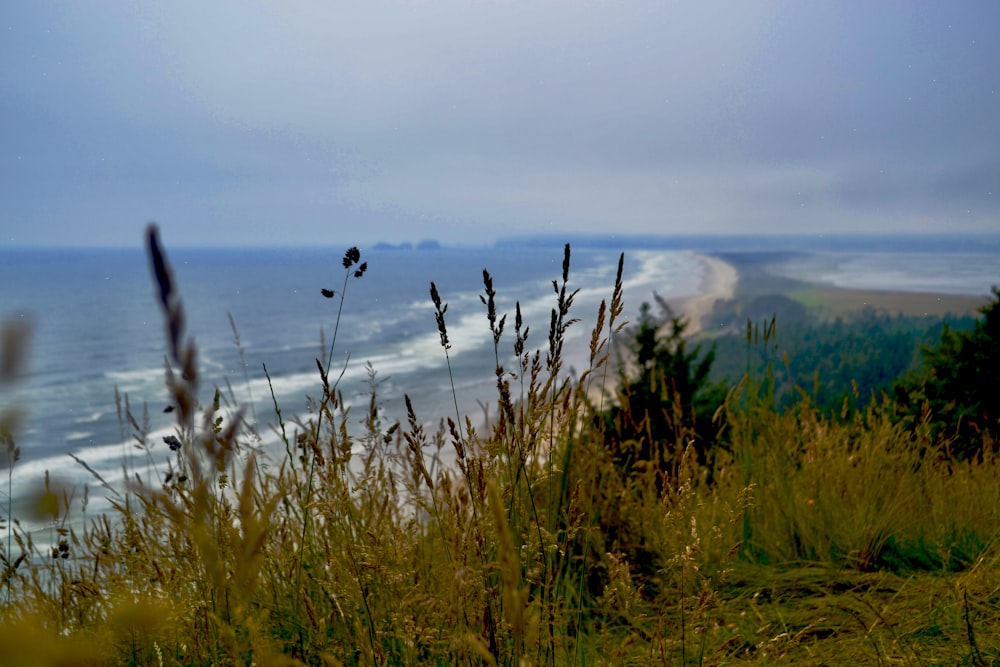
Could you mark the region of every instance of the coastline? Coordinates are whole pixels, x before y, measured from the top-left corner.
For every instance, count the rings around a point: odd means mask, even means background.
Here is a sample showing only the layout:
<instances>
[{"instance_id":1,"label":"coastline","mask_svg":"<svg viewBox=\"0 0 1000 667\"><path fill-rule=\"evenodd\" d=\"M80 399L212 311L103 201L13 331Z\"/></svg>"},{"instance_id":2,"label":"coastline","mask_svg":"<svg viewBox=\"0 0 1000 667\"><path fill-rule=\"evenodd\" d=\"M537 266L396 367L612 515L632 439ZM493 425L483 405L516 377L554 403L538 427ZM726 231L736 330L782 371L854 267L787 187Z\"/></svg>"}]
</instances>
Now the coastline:
<instances>
[{"instance_id":1,"label":"coastline","mask_svg":"<svg viewBox=\"0 0 1000 667\"><path fill-rule=\"evenodd\" d=\"M704 321L713 311L718 300L728 301L734 298L740 282L740 273L735 265L718 257L699 253L691 253L705 266L705 272L697 295L681 300L678 306L679 313L685 317L688 323L687 336L693 336L701 332L704 326Z\"/></svg>"},{"instance_id":2,"label":"coastline","mask_svg":"<svg viewBox=\"0 0 1000 667\"><path fill-rule=\"evenodd\" d=\"M774 269L784 262L801 258L804 253L796 251L747 251L715 252L689 250L684 253L700 262L703 271L697 293L688 296L667 299L675 314L686 319L685 338L700 339L728 333L739 333L747 320L765 316L751 314L765 308L769 320L775 300L793 302L819 321L830 321L869 309L890 315L938 317L978 316L978 309L990 302L988 297L900 290L863 289L837 286L817 280L813 281L788 276ZM570 367L583 368L587 367L585 351L582 347L570 356ZM663 323L662 334L666 335L668 323ZM615 346L626 344L621 340L617 340ZM620 356L614 363L623 361Z\"/></svg>"},{"instance_id":3,"label":"coastline","mask_svg":"<svg viewBox=\"0 0 1000 667\"><path fill-rule=\"evenodd\" d=\"M735 265L719 257L695 251L684 251L688 255L697 260L704 268L697 293L686 297L671 298L666 301L678 316L682 316L687 322L686 337L693 337L703 330L704 322L712 313L720 300L727 301L735 298L740 279L740 273ZM617 370L620 364L625 363L625 370L629 372L633 370L621 355L620 346L627 345L626 341L619 339L614 342L609 362L612 368ZM570 348L567 353L570 367L587 368L585 351L581 348ZM597 404L601 404L605 387L594 385L590 391L590 397ZM670 323L664 323L665 328Z\"/></svg>"}]
</instances>

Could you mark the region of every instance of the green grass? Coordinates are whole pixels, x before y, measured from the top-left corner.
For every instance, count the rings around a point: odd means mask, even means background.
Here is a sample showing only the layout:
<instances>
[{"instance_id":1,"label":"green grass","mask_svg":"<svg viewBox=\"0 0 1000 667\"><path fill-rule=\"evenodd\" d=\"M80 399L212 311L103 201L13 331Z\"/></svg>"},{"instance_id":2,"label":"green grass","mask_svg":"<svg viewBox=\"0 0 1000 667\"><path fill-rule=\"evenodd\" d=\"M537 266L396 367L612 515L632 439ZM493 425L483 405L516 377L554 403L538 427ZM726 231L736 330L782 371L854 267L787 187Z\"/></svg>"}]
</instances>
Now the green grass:
<instances>
[{"instance_id":1,"label":"green grass","mask_svg":"<svg viewBox=\"0 0 1000 667\"><path fill-rule=\"evenodd\" d=\"M464 414L417 416L409 402L405 423L385 423L380 412L376 369L370 369L370 404L365 416L347 411L338 388L339 368L317 360L317 398L297 421L281 415L300 410L274 404L283 439L281 456L266 458L255 450L256 434L218 397L200 404L198 362L169 264L152 227L147 237L167 327L168 380L177 419L175 460L152 482L110 492L115 512L74 529L70 490L40 488L39 499L63 548L43 552L14 521L3 554L0 660L1 665L440 665L992 664L1000 658L997 528L1000 524L1000 470L994 456L959 464L926 457L928 429L899 427L891 404L879 404L847 420L828 420L804 402L787 412L775 409L767 378L746 377L726 402L729 447L705 470L687 448L676 471L635 464L627 476L613 460L600 424L601 395L614 396L608 353L622 335L621 273L597 315L573 313L569 247L556 288L549 339L536 351L518 313L497 314L491 277L484 272L484 324L494 335L497 365L494 420L483 427ZM589 367L576 379L562 369L562 339L577 317L593 317ZM346 299L350 280L363 279L359 253L347 253L337 308L367 308ZM448 354L447 296L432 290L444 358ZM122 420L137 445L152 447L138 420L126 406ZM682 432L668 445L683 453L691 434ZM499 367L511 347L517 363ZM347 428L363 417L364 429Z\"/></svg>"},{"instance_id":2,"label":"green grass","mask_svg":"<svg viewBox=\"0 0 1000 667\"><path fill-rule=\"evenodd\" d=\"M788 295L825 318L831 319L853 313L863 307L867 307L893 315L931 316L962 315L974 314L976 310L984 304L986 297L977 297L919 292L902 292L875 290L858 290L808 285L789 291Z\"/></svg>"}]
</instances>

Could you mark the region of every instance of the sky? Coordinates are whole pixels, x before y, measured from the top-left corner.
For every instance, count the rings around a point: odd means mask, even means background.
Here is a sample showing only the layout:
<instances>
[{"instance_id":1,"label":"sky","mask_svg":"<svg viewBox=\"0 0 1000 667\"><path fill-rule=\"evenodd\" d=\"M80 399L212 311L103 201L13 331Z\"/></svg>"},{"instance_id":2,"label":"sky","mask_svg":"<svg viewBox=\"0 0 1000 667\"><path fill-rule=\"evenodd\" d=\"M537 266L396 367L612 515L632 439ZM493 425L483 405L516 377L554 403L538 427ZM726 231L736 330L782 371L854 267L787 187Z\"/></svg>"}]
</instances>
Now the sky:
<instances>
[{"instance_id":1,"label":"sky","mask_svg":"<svg viewBox=\"0 0 1000 667\"><path fill-rule=\"evenodd\" d=\"M0 245L137 246L148 221L158 221L167 245L336 245L435 239L448 244L486 244L499 237L537 233L666 234L990 233L1000 229L1000 2L955 0L551 1L524 2L487 0L258 2L218 0L54 2L5 2L0 19Z\"/></svg>"}]
</instances>

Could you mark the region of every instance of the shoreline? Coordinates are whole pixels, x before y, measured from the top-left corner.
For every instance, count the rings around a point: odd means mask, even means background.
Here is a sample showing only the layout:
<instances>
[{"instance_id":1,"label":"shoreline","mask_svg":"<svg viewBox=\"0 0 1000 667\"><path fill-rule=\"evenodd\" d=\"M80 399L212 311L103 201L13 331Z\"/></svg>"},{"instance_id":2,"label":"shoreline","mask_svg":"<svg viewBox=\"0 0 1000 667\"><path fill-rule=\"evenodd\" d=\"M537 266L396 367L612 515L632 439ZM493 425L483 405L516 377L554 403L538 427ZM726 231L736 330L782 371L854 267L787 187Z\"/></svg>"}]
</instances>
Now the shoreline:
<instances>
[{"instance_id":1,"label":"shoreline","mask_svg":"<svg viewBox=\"0 0 1000 667\"><path fill-rule=\"evenodd\" d=\"M979 308L989 303L990 296L887 289L842 287L818 280L814 281L790 277L773 269L782 263L801 256L801 253L784 251L768 252L757 251L715 253L687 251L705 267L697 294L667 301L677 314L687 321L686 337L693 338L713 335L712 316L723 310L727 316L753 308L758 299L768 300L779 297L801 304L811 315L821 321L828 321L870 309L890 315L926 317L977 316ZM730 322L718 323L722 331L732 331Z\"/></svg>"},{"instance_id":2,"label":"shoreline","mask_svg":"<svg viewBox=\"0 0 1000 667\"><path fill-rule=\"evenodd\" d=\"M735 297L741 278L738 268L733 264L715 256L698 253L692 253L703 265L706 269L700 285L698 294L680 300L677 306L678 311L687 321L687 336L694 336L703 330L705 320L714 310L718 300L728 301Z\"/></svg>"}]
</instances>

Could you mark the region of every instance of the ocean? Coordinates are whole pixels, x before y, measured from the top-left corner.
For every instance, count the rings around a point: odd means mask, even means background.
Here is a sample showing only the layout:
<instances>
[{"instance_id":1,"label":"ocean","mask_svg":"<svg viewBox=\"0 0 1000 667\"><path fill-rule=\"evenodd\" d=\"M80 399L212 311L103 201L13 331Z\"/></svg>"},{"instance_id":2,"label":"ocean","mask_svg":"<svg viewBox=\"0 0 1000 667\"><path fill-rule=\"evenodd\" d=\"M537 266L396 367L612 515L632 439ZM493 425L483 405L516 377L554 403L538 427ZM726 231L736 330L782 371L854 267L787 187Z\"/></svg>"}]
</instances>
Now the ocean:
<instances>
[{"instance_id":1,"label":"ocean","mask_svg":"<svg viewBox=\"0 0 1000 667\"><path fill-rule=\"evenodd\" d=\"M122 482L125 457L132 457L131 467L154 484L170 453L162 438L175 432L164 382L165 327L144 251L139 249L0 250L0 319L28 320L34 325L25 379L13 386L0 386L0 408L21 405L26 414L14 436L22 456L13 469L11 489L0 483L0 500L9 491L17 502L47 473L71 489L89 485L92 505L102 493L92 476L68 455L75 454L114 485ZM433 424L454 412L450 381L428 290L433 279L446 303L452 370L461 413L478 419L495 396L493 343L480 297L484 267L493 275L499 313L509 315L502 349L509 364L512 358L514 302L519 300L530 334L528 347L546 352L550 312L556 302L552 281L560 278L563 253L559 245L526 244L483 248L360 250L369 269L360 279L348 278L333 358L334 375L344 370L339 386L355 410L351 418L360 431L369 396L368 366L375 370L380 402L387 423L405 418L403 394L410 394L419 417ZM286 423L306 413L308 398L322 395L315 359L326 360L337 317L345 273L341 262L345 248L253 249L174 249L166 248L187 314L187 332L198 342L202 403L210 402L216 387L242 407L262 438L264 449L281 456L272 401L262 365L266 364ZM789 275L842 286L987 295L991 285L1000 282L1000 253L882 251L814 252L793 255L780 269ZM676 249L625 250L626 319L636 320L641 302L651 301L654 293L674 301L699 294L708 267L698 253ZM573 247L569 289L579 289L572 315L582 320L569 329L568 368L585 369L586 350L600 300L611 298L618 256L617 250ZM116 409L115 390L149 426L153 468L140 462ZM229 317L236 323L243 355L237 347ZM324 299L320 289L336 290L337 297Z\"/></svg>"},{"instance_id":2,"label":"ocean","mask_svg":"<svg viewBox=\"0 0 1000 667\"><path fill-rule=\"evenodd\" d=\"M552 281L561 278L563 251L559 247L360 251L369 268L360 279L349 277L344 291L343 248L219 250L166 249L187 313L187 332L197 340L202 403L210 403L216 386L245 408L268 450L279 452L274 412L264 364L286 423L306 413L307 397L322 395L315 359L326 361L337 317L343 290L343 308L333 358L333 376L344 370L339 386L354 409L353 421L359 426L368 404L368 364L375 371L381 405L388 423L405 418L403 392L410 395L419 417L433 423L455 413L445 355L436 326L428 285L434 280L448 308L446 313L452 369L461 412L477 419L495 394L493 342L481 300L484 267L492 273L499 314L510 314L501 348L512 359L514 304L519 299L525 323L530 327L529 348L546 350L550 312L556 301ZM79 488L89 483L93 503L96 480L67 454L79 456L113 485L122 481L125 456L142 462L118 417L115 390L142 421L145 412L155 463L165 469L170 450L161 439L175 430L164 381L165 329L147 260L142 249L0 250L0 318L31 321L33 328L26 378L12 387L1 388L0 405L19 405L27 412L14 437L22 455L14 468L12 493L16 499L39 484L46 471L64 485ZM654 291L671 300L697 294L706 269L699 256L686 251L627 251L625 268L626 318L635 319L641 302L651 300ZM571 252L570 289L579 289L572 313L582 321L571 328L567 345L569 364L582 372L599 302L611 296L619 254L611 250L583 249ZM230 314L240 335L241 357L229 319ZM334 299L323 298L321 288L337 291ZM156 479L147 467L139 471Z\"/></svg>"}]
</instances>

